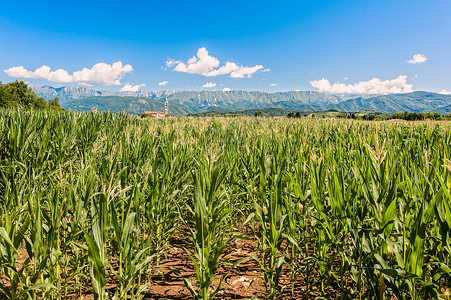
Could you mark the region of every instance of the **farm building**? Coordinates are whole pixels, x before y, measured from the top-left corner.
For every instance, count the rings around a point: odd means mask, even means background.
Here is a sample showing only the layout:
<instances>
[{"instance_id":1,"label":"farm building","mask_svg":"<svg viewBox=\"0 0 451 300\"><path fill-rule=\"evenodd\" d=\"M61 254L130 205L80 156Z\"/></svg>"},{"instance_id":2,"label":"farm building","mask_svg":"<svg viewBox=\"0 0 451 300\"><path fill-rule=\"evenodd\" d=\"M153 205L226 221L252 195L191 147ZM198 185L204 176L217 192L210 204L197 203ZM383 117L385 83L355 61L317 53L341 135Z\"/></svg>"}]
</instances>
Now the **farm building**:
<instances>
[{"instance_id":1,"label":"farm building","mask_svg":"<svg viewBox=\"0 0 451 300\"><path fill-rule=\"evenodd\" d=\"M165 116L164 112L160 111L146 111L143 113L151 115L158 118L161 118Z\"/></svg>"},{"instance_id":2,"label":"farm building","mask_svg":"<svg viewBox=\"0 0 451 300\"><path fill-rule=\"evenodd\" d=\"M149 114L155 117L159 118L166 117L164 116L168 115L168 103L167 96L164 103L164 112L160 111L146 111L143 113L148 114Z\"/></svg>"}]
</instances>

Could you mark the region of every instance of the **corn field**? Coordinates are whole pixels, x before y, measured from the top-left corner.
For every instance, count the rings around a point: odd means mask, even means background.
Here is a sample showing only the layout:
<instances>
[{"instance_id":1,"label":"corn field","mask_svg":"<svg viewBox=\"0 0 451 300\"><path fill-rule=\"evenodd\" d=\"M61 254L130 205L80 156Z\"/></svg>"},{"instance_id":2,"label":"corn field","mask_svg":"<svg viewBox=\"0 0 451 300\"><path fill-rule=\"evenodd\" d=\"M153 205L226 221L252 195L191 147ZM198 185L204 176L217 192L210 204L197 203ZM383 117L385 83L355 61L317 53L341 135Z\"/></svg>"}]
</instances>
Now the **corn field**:
<instances>
[{"instance_id":1,"label":"corn field","mask_svg":"<svg viewBox=\"0 0 451 300\"><path fill-rule=\"evenodd\" d=\"M451 122L369 122L352 120L264 118L189 118L141 119L123 114L0 110L0 299L155 299L149 292L153 275L169 270L171 277L183 280L185 299L226 299L228 276L247 265L255 265L257 279L250 286L260 284L263 289L252 297L262 299L451 299ZM176 240L183 240L182 251L194 273L188 276L166 263ZM251 243L253 249L237 249L237 242Z\"/></svg>"}]
</instances>

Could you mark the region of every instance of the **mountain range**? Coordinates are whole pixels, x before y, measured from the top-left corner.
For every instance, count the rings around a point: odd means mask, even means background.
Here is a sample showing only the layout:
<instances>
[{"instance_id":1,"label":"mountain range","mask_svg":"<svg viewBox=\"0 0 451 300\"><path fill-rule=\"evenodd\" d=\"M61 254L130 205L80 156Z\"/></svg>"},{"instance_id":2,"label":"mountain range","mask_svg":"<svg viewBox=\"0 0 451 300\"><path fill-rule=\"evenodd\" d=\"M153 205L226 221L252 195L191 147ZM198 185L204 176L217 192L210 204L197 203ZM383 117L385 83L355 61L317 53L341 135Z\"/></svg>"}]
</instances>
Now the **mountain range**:
<instances>
[{"instance_id":1,"label":"mountain range","mask_svg":"<svg viewBox=\"0 0 451 300\"><path fill-rule=\"evenodd\" d=\"M160 92L154 91L99 91L88 89L84 87L64 87L56 88L48 86L32 87L38 96L48 99L58 97L63 108L79 111L95 109L102 110L109 110L113 112L124 112L132 114L139 114L151 110L163 110L165 97L169 102L169 114L174 115L183 115L209 112L228 113L243 111L263 110L267 112L272 111L271 115L283 115L291 111L308 112L315 112L332 110L343 112L354 112L371 111L383 113L393 113L398 111L451 113L451 95L446 95L429 92L418 91L405 94L395 94L374 96L340 95L326 94L313 91L296 91L272 93L240 91L164 91Z\"/></svg>"},{"instance_id":2,"label":"mountain range","mask_svg":"<svg viewBox=\"0 0 451 300\"><path fill-rule=\"evenodd\" d=\"M160 92L156 91L131 91L95 90L90 89L83 87L60 87L56 88L51 86L46 85L41 87L33 86L32 88L38 96L48 100L49 99L57 97L59 98L60 102L66 102L66 101L82 99L90 97L120 96L126 97L130 97L157 98L163 98L170 95L174 93L173 91L164 91Z\"/></svg>"}]
</instances>

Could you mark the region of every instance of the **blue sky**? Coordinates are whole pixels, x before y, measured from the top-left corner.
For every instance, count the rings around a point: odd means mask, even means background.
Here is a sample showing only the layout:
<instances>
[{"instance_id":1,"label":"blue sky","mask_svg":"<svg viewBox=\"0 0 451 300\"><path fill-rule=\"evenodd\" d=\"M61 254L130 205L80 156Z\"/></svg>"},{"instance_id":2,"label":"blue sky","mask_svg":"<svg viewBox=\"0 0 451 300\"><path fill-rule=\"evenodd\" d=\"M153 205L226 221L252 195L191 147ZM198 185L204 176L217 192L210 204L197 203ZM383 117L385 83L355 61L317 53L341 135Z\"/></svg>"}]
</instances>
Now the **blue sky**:
<instances>
[{"instance_id":1,"label":"blue sky","mask_svg":"<svg viewBox=\"0 0 451 300\"><path fill-rule=\"evenodd\" d=\"M96 89L195 90L258 90L262 91L315 90L339 93L386 93L419 90L451 92L451 0L422 0L336 1L130 1L10 1L0 4L0 81L8 82L17 78L25 80L34 85L71 86L91 86Z\"/></svg>"}]
</instances>

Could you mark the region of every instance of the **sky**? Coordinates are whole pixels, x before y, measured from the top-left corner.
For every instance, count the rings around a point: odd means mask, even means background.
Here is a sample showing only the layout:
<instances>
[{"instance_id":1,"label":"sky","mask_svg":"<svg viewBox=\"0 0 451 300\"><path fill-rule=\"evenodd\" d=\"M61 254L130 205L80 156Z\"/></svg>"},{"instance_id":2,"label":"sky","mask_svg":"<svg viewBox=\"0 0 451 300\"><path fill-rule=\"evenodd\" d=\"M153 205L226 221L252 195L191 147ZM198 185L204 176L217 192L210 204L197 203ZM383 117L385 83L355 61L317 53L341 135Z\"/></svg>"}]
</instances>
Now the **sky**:
<instances>
[{"instance_id":1,"label":"sky","mask_svg":"<svg viewBox=\"0 0 451 300\"><path fill-rule=\"evenodd\" d=\"M134 1L25 1L0 1L0 80L4 83L19 79L36 86L81 86L103 90L240 90L273 92L282 91L307 90L341 94L383 94L409 92L419 90L446 93L451 93L451 0L420 0L276 1Z\"/></svg>"}]
</instances>

